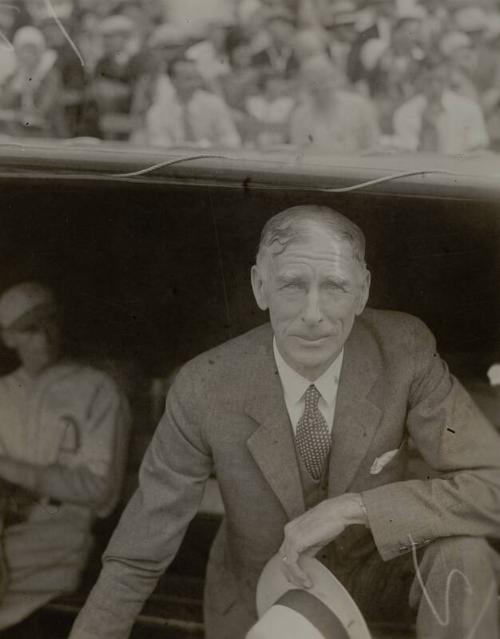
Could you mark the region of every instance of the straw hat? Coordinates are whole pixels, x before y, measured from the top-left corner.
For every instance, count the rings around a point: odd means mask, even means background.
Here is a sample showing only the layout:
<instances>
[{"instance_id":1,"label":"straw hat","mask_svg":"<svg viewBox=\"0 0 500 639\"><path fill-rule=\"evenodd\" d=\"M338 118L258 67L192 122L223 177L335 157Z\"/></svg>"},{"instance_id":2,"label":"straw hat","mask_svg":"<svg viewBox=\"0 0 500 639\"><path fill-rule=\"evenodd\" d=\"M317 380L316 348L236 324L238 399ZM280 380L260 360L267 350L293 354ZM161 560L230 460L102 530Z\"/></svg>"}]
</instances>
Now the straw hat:
<instances>
[{"instance_id":1,"label":"straw hat","mask_svg":"<svg viewBox=\"0 0 500 639\"><path fill-rule=\"evenodd\" d=\"M331 572L315 559L306 557L301 560L303 568L312 579L313 586L307 590L295 587L286 580L283 570L281 557L276 554L268 563L264 569L258 582L256 600L259 621L248 632L245 639L276 639L282 637L289 639L370 639L370 634L363 617L355 603L347 591Z\"/></svg>"}]
</instances>

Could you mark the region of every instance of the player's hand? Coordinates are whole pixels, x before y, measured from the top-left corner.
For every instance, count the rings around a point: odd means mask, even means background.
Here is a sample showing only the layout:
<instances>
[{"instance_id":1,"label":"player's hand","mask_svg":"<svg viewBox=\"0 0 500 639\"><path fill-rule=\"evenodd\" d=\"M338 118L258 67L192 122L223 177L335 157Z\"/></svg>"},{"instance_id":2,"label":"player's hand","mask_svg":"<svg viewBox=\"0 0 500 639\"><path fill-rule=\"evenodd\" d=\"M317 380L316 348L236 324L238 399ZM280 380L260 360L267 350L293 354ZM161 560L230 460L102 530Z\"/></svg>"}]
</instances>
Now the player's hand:
<instances>
[{"instance_id":1,"label":"player's hand","mask_svg":"<svg viewBox=\"0 0 500 639\"><path fill-rule=\"evenodd\" d=\"M368 525L368 519L360 494L348 493L338 497L327 499L286 525L284 531L284 540L280 548L279 553L282 559L283 568L286 578L294 585L307 588L311 587L312 583L309 577L300 566L300 560L302 556L314 556L322 548L341 534L349 525L356 524Z\"/></svg>"}]
</instances>

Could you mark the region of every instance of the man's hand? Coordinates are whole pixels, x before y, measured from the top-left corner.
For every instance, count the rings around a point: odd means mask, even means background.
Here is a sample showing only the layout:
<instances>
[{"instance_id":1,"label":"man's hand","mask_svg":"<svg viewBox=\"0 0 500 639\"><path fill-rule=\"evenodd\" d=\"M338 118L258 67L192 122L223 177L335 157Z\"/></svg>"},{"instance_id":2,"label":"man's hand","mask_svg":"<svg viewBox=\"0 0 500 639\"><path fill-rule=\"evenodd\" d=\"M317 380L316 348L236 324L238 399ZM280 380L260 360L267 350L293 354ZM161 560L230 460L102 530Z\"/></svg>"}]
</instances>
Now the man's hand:
<instances>
[{"instance_id":1,"label":"man's hand","mask_svg":"<svg viewBox=\"0 0 500 639\"><path fill-rule=\"evenodd\" d=\"M350 525L355 524L368 525L368 518L360 494L348 493L341 496L325 500L299 517L287 524L284 530L285 536L279 552L282 558L285 575L290 582L297 586L308 588L312 586L312 582L306 573L300 567L300 559L302 555L313 556L323 547L336 538Z\"/></svg>"}]
</instances>

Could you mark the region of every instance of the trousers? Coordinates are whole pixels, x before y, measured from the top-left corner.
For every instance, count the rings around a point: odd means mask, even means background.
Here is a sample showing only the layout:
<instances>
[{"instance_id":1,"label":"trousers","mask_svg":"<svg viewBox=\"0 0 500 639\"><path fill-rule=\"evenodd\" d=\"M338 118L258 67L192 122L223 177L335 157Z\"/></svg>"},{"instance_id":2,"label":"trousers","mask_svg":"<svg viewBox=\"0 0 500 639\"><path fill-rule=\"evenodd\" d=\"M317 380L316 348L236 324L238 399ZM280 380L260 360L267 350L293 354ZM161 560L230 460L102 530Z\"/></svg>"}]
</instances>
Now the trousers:
<instances>
[{"instance_id":1,"label":"trousers","mask_svg":"<svg viewBox=\"0 0 500 639\"><path fill-rule=\"evenodd\" d=\"M384 563L376 549L362 561L344 565L339 561L334 569L336 575L343 583L360 608L368 622L393 622L405 624L415 624L418 639L499 639L498 594L500 571L500 558L490 545L482 538L457 536L437 540L424 547Z\"/></svg>"}]
</instances>

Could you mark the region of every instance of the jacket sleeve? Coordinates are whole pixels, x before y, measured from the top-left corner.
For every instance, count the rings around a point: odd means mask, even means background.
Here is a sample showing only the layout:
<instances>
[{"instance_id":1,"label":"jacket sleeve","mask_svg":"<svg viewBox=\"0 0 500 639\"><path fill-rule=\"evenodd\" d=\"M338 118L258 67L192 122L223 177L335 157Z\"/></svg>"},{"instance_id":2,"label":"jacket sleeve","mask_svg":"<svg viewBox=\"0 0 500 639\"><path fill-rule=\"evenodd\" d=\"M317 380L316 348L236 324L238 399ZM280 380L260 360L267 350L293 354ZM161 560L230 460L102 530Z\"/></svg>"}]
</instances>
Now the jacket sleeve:
<instances>
[{"instance_id":1,"label":"jacket sleeve","mask_svg":"<svg viewBox=\"0 0 500 639\"><path fill-rule=\"evenodd\" d=\"M203 437L200 426L206 415L195 398L195 385L188 374L181 371L169 393L165 411L143 460L139 476L139 486L125 510L103 557L103 568L99 578L77 619L70 635L71 639L122 639L128 637L135 619L162 574L174 558L189 523L198 510L205 483L212 469L212 461L209 449Z\"/></svg>"},{"instance_id":2,"label":"jacket sleeve","mask_svg":"<svg viewBox=\"0 0 500 639\"><path fill-rule=\"evenodd\" d=\"M500 537L500 438L461 385L449 372L446 365L437 354L435 340L425 326L419 322L414 326L413 377L409 393L407 420L407 429L421 455L431 468L439 472L439 477L434 479L402 481L381 486L362 493L372 533L382 558L388 560L411 549L412 545L420 546L439 538L458 535L489 537Z\"/></svg>"}]
</instances>

